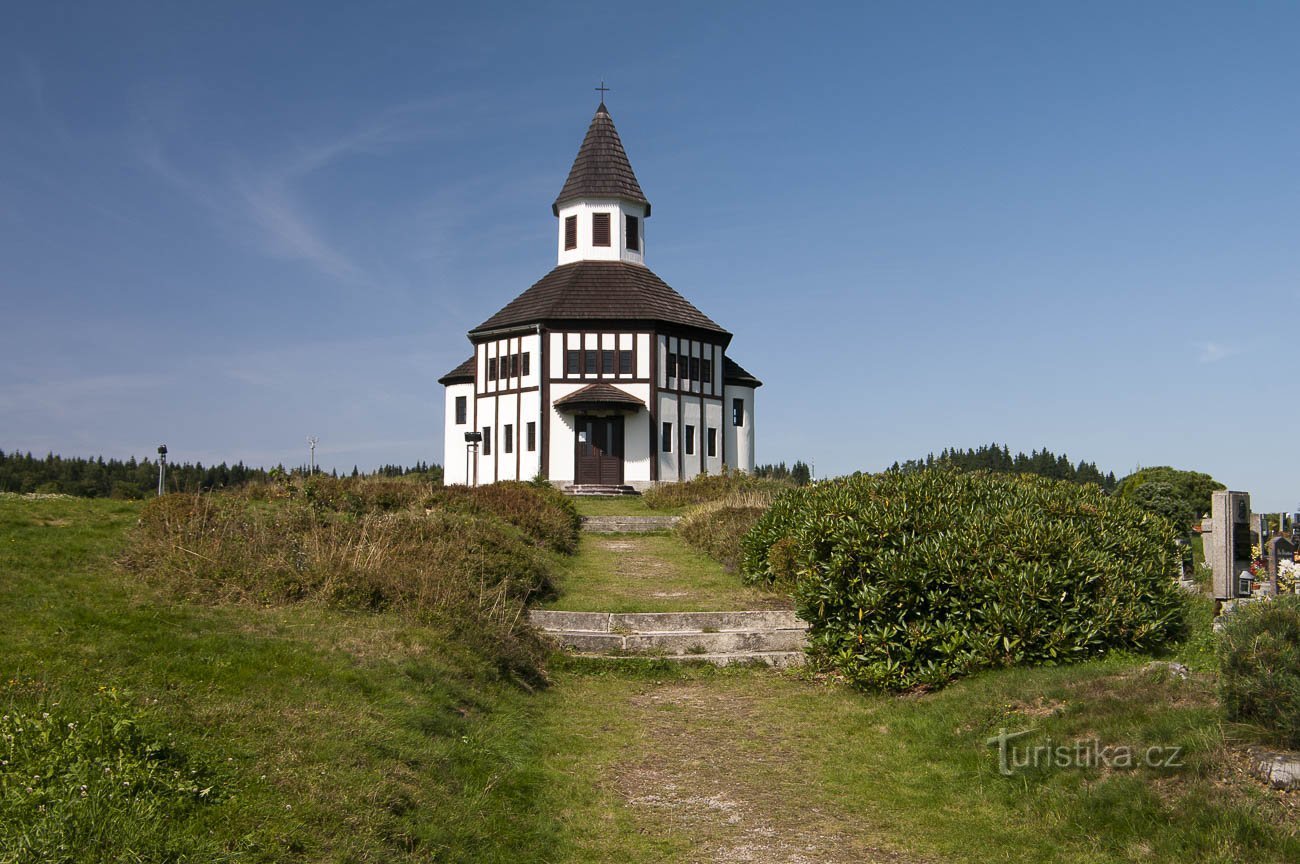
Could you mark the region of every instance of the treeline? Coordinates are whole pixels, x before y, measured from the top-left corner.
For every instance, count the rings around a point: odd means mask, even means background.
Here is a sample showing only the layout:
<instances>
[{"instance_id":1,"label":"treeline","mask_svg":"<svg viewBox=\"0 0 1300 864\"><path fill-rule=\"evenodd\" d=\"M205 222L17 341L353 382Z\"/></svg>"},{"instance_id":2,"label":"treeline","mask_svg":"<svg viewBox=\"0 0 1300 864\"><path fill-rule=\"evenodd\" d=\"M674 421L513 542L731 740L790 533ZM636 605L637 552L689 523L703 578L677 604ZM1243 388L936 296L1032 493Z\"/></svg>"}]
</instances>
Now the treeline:
<instances>
[{"instance_id":1,"label":"treeline","mask_svg":"<svg viewBox=\"0 0 1300 864\"><path fill-rule=\"evenodd\" d=\"M938 457L931 453L923 460L917 459L891 465L890 471L908 473L935 466L952 466L964 471L984 470L1012 474L1034 474L1080 484L1093 483L1108 492L1114 492L1118 482L1113 472L1103 474L1094 463L1081 461L1075 464L1064 454L1058 455L1045 448L1027 455L1021 451L1013 457L1007 446L995 443L973 449L945 449Z\"/></svg>"},{"instance_id":2,"label":"treeline","mask_svg":"<svg viewBox=\"0 0 1300 864\"><path fill-rule=\"evenodd\" d=\"M797 461L790 467L784 462L756 466L754 474L759 477L781 480L788 480L800 486L807 485L811 478L810 466L802 461Z\"/></svg>"},{"instance_id":3,"label":"treeline","mask_svg":"<svg viewBox=\"0 0 1300 864\"><path fill-rule=\"evenodd\" d=\"M95 498L140 499L156 493L159 473L157 460L129 458L125 460L97 458L65 457L50 454L44 457L0 450L0 492L27 493L53 493ZM208 491L213 489L238 487L251 482L269 480L276 476L308 473L306 465L287 470L283 465L270 469L246 466L241 462L206 466L201 463L169 463L166 472L166 491ZM373 473L388 477L410 476L441 483L442 467L421 462L411 468L387 464ZM354 465L353 476L372 476L361 472Z\"/></svg>"}]
</instances>

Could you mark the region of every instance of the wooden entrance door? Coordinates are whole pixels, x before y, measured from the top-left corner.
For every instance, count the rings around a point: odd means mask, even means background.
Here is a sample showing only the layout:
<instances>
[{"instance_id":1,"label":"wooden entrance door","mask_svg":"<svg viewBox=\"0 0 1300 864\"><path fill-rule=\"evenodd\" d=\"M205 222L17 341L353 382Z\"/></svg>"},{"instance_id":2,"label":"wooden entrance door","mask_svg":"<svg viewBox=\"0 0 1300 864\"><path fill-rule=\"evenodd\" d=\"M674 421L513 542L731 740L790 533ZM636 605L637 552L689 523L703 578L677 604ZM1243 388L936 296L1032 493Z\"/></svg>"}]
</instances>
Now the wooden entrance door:
<instances>
[{"instance_id":1,"label":"wooden entrance door","mask_svg":"<svg viewBox=\"0 0 1300 864\"><path fill-rule=\"evenodd\" d=\"M577 418L577 433L575 483L579 485L621 485L623 481L623 445L624 425L622 417L581 417Z\"/></svg>"}]
</instances>

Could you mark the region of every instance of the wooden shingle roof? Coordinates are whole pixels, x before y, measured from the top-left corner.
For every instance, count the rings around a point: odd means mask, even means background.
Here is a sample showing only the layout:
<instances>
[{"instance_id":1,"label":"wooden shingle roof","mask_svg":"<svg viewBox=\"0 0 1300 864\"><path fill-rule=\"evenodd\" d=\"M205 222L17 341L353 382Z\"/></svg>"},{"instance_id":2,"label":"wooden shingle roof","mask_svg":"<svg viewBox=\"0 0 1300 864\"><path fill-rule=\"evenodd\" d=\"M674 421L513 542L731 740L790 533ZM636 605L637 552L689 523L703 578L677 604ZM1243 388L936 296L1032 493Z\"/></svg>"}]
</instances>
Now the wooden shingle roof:
<instances>
[{"instance_id":1,"label":"wooden shingle roof","mask_svg":"<svg viewBox=\"0 0 1300 864\"><path fill-rule=\"evenodd\" d=\"M566 181L553 206L553 212L557 216L561 204L578 198L593 197L617 198L645 205L645 216L649 217L651 208L638 183L611 117L602 101L598 108L579 150Z\"/></svg>"},{"instance_id":2,"label":"wooden shingle roof","mask_svg":"<svg viewBox=\"0 0 1300 864\"><path fill-rule=\"evenodd\" d=\"M619 410L638 410L646 407L645 402L633 395L608 383L597 381L553 402L555 407L564 410L584 410L594 408L603 408Z\"/></svg>"},{"instance_id":3,"label":"wooden shingle roof","mask_svg":"<svg viewBox=\"0 0 1300 864\"><path fill-rule=\"evenodd\" d=\"M469 333L471 338L487 331L552 322L575 321L630 321L661 322L721 334L729 340L731 335L700 311L646 267L621 261L579 261L558 266L527 290Z\"/></svg>"},{"instance_id":4,"label":"wooden shingle roof","mask_svg":"<svg viewBox=\"0 0 1300 864\"><path fill-rule=\"evenodd\" d=\"M448 373L438 379L438 383L443 384L444 386L457 383L474 383L476 370L475 361L475 357L472 356Z\"/></svg>"},{"instance_id":5,"label":"wooden shingle roof","mask_svg":"<svg viewBox=\"0 0 1300 864\"><path fill-rule=\"evenodd\" d=\"M762 382L729 357L724 357L724 383L756 388L762 386Z\"/></svg>"}]
</instances>

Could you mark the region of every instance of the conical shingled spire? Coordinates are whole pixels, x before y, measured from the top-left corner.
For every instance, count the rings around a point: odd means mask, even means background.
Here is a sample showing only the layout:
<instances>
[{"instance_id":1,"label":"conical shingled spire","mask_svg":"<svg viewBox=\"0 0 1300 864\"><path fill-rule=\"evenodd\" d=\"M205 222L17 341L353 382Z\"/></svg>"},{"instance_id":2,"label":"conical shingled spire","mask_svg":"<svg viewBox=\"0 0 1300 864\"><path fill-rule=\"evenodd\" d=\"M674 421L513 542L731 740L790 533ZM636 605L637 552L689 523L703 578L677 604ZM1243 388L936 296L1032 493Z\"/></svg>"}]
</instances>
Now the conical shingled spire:
<instances>
[{"instance_id":1,"label":"conical shingled spire","mask_svg":"<svg viewBox=\"0 0 1300 864\"><path fill-rule=\"evenodd\" d=\"M558 216L560 204L580 198L617 198L645 205L645 216L650 217L650 204L643 194L606 106L602 101L597 110L564 185L553 205L553 213Z\"/></svg>"}]
</instances>

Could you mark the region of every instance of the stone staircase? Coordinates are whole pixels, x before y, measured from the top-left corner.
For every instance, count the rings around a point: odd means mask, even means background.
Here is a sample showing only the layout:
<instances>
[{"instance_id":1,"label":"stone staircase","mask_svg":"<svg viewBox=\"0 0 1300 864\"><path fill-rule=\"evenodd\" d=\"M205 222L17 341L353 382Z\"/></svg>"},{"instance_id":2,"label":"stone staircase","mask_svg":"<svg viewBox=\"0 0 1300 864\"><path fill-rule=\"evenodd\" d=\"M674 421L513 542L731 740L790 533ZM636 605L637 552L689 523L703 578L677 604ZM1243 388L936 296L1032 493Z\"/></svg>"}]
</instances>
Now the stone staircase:
<instances>
[{"instance_id":1,"label":"stone staircase","mask_svg":"<svg viewBox=\"0 0 1300 864\"><path fill-rule=\"evenodd\" d=\"M670 531L680 520L679 516L582 516L581 530L590 533L643 533L663 531Z\"/></svg>"},{"instance_id":2,"label":"stone staircase","mask_svg":"<svg viewBox=\"0 0 1300 864\"><path fill-rule=\"evenodd\" d=\"M607 496L640 495L633 487L626 485L609 485L575 484L564 487L563 491L567 494L575 496Z\"/></svg>"},{"instance_id":3,"label":"stone staircase","mask_svg":"<svg viewBox=\"0 0 1300 864\"><path fill-rule=\"evenodd\" d=\"M564 647L581 655L607 658L650 657L660 659L705 661L721 666L739 663L760 663L777 667L797 665L803 663L807 625L791 611L678 612L654 613L604 613L532 610L529 621Z\"/></svg>"}]
</instances>

